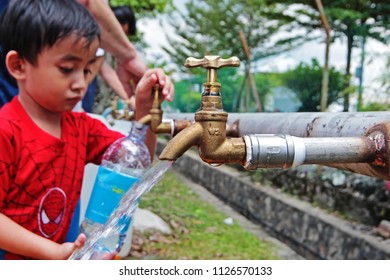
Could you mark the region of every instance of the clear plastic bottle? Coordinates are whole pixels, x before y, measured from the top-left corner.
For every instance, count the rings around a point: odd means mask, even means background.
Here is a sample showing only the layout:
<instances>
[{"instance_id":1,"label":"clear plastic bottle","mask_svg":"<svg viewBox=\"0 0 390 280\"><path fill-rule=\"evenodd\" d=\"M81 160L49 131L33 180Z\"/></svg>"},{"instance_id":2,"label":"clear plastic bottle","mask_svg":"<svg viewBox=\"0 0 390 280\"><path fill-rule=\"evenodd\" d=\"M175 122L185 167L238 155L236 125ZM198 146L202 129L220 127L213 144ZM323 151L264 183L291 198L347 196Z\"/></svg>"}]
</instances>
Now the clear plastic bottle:
<instances>
[{"instance_id":1,"label":"clear plastic bottle","mask_svg":"<svg viewBox=\"0 0 390 280\"><path fill-rule=\"evenodd\" d=\"M102 158L102 162L99 168L92 191L86 212L85 217L80 226L80 233L84 233L88 238L95 228L100 226L106 223L112 213L118 205L121 198L144 173L146 169L150 167L151 161L149 152L143 140L146 134L147 126L132 121L131 129L128 136L117 140L106 150ZM98 244L94 247L93 259L99 259L101 255L115 255L122 247L131 219L124 217L119 222L120 233L102 241Z\"/></svg>"}]
</instances>

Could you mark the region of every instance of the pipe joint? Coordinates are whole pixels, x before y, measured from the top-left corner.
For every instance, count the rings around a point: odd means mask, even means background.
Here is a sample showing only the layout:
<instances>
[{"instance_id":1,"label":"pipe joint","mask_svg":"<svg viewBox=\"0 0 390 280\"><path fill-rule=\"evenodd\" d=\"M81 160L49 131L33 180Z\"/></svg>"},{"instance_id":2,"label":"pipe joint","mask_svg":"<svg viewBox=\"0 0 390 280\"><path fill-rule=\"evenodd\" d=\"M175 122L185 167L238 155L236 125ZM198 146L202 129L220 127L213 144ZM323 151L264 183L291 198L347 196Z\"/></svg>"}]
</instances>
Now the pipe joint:
<instances>
[{"instance_id":1,"label":"pipe joint","mask_svg":"<svg viewBox=\"0 0 390 280\"><path fill-rule=\"evenodd\" d=\"M249 170L253 170L259 168L285 168L294 167L304 163L305 159L306 151L305 145L301 139L299 138L288 135L265 135L256 134L252 135L248 135L244 136L245 146L246 144L246 160L244 167Z\"/></svg>"}]
</instances>

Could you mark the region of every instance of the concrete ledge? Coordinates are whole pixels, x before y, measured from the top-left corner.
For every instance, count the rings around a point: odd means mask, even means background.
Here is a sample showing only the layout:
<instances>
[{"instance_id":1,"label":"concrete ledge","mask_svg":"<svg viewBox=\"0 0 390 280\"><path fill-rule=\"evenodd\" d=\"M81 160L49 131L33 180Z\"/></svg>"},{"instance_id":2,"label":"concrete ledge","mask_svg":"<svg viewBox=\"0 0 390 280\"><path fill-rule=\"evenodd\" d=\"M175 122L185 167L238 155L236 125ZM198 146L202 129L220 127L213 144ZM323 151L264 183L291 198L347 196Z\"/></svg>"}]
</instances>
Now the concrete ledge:
<instances>
[{"instance_id":1,"label":"concrete ledge","mask_svg":"<svg viewBox=\"0 0 390 280\"><path fill-rule=\"evenodd\" d=\"M307 259L346 259L350 260L357 259L390 259L390 240L384 241L355 229L351 223L328 214L322 210L314 207L306 202L298 200L281 192L276 189L251 182L245 173L225 165L214 167L204 163L194 151L188 151L174 163L173 168L191 180L201 185L235 209L250 219L263 226L267 232L292 248ZM157 153L160 154L166 143L159 139Z\"/></svg>"}]
</instances>

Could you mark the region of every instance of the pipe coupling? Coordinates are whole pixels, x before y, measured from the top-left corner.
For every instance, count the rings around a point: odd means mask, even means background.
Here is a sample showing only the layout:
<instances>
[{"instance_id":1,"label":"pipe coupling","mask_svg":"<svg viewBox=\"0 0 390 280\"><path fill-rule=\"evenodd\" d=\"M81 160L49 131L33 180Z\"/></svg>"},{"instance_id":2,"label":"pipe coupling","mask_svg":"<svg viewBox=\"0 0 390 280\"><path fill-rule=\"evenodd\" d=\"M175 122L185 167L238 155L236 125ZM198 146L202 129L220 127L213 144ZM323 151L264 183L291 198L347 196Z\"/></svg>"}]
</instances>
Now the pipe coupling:
<instances>
[{"instance_id":1,"label":"pipe coupling","mask_svg":"<svg viewBox=\"0 0 390 280\"><path fill-rule=\"evenodd\" d=\"M305 162L306 150L303 139L288 135L282 135L254 134L252 135L245 135L244 139L246 147L246 162L244 166L247 170L254 170L258 168L288 168L297 166Z\"/></svg>"},{"instance_id":2,"label":"pipe coupling","mask_svg":"<svg viewBox=\"0 0 390 280\"><path fill-rule=\"evenodd\" d=\"M173 119L162 119L162 123L166 123L170 128L170 134L172 138L174 135L175 127L175 123Z\"/></svg>"}]
</instances>

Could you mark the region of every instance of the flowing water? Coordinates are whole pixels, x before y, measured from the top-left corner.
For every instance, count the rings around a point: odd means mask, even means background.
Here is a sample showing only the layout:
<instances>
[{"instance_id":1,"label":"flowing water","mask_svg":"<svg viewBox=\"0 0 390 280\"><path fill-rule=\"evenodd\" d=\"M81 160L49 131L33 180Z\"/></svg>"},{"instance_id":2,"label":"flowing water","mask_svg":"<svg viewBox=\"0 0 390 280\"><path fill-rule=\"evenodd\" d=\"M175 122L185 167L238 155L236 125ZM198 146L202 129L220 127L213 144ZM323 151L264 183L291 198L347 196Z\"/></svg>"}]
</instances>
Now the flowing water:
<instances>
[{"instance_id":1,"label":"flowing water","mask_svg":"<svg viewBox=\"0 0 390 280\"><path fill-rule=\"evenodd\" d=\"M108 259L113 256L114 252L109 247L116 244L108 244L113 242L117 243L123 224L123 220L131 219L133 216L138 206L139 199L146 193L150 191L160 180L173 163L173 161L159 161L142 176L140 180L133 185L122 197L118 206L111 215L108 221L103 225L94 228L86 242L82 248L78 249L70 256L69 260L82 259Z\"/></svg>"}]
</instances>

